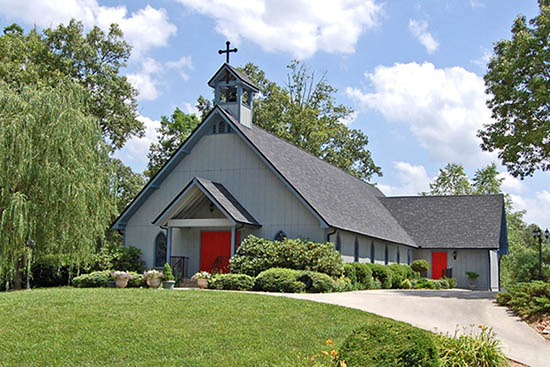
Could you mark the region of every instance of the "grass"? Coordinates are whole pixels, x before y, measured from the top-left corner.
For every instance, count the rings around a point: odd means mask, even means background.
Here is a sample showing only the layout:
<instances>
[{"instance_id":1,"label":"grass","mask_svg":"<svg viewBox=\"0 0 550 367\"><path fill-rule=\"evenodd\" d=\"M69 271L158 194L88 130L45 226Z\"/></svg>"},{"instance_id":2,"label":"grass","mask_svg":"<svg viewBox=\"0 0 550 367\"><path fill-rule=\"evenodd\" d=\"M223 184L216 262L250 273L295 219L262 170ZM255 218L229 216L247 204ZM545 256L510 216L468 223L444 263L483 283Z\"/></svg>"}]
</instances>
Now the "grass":
<instances>
[{"instance_id":1,"label":"grass","mask_svg":"<svg viewBox=\"0 0 550 367\"><path fill-rule=\"evenodd\" d=\"M322 350L328 338L338 346L348 334L360 324L379 317L362 311L331 305L285 298L233 292L207 291L173 291L142 289L91 289L51 288L0 294L0 366L224 366L295 366L304 365L295 355L310 356Z\"/></svg>"}]
</instances>

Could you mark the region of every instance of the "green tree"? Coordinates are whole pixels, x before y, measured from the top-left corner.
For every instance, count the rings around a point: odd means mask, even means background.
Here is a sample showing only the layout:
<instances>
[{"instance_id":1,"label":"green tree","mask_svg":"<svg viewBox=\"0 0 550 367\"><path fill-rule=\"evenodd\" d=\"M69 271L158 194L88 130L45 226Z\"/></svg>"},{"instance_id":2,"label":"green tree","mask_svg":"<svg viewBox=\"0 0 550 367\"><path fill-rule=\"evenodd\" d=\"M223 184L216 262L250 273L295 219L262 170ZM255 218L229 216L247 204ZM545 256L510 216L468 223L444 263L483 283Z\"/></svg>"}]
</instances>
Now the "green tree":
<instances>
[{"instance_id":1,"label":"green tree","mask_svg":"<svg viewBox=\"0 0 550 367\"><path fill-rule=\"evenodd\" d=\"M430 183L430 192L420 193L424 195L469 195L474 193L474 189L471 184L468 177L465 173L462 165L455 163L449 163L444 168L439 170L439 173L434 182Z\"/></svg>"},{"instance_id":2,"label":"green tree","mask_svg":"<svg viewBox=\"0 0 550 367\"><path fill-rule=\"evenodd\" d=\"M148 160L147 170L143 173L151 179L164 164L176 151L179 147L197 126L200 122L195 114L187 114L176 108L171 117L161 116L161 125L158 130L159 136L158 142L150 145L148 156Z\"/></svg>"},{"instance_id":3,"label":"green tree","mask_svg":"<svg viewBox=\"0 0 550 367\"><path fill-rule=\"evenodd\" d=\"M486 124L478 133L482 140L482 149L490 151L497 150L499 157L512 175L522 177L529 176L539 169L545 171L550 169L550 10L550 0L539 0L540 13L528 22L524 16L518 16L512 27L512 39L497 41L494 47L494 54L488 65L488 70L485 76L486 90L490 98L487 103L492 112L493 122Z\"/></svg>"},{"instance_id":4,"label":"green tree","mask_svg":"<svg viewBox=\"0 0 550 367\"><path fill-rule=\"evenodd\" d=\"M475 194L497 194L502 193L501 185L505 178L498 178L499 173L496 166L496 163L493 162L484 168L476 170L476 171L472 180L472 189Z\"/></svg>"},{"instance_id":5,"label":"green tree","mask_svg":"<svg viewBox=\"0 0 550 367\"><path fill-rule=\"evenodd\" d=\"M125 76L120 75L120 69L125 66L130 54L130 47L123 39L122 31L113 23L107 33L95 26L85 35L82 23L71 19L68 25L60 25L54 29L45 29L42 33L32 30L25 35L22 28L15 24L4 29L4 35L0 36L0 80L4 80L9 85L20 89L27 85L34 85L40 83L55 87L60 77L66 77L80 84L87 92L87 100L85 106L85 113L93 115L98 119L105 138L115 149L121 148L128 138L135 135L142 136L144 128L143 124L136 119L137 113L136 92Z\"/></svg>"},{"instance_id":6,"label":"green tree","mask_svg":"<svg viewBox=\"0 0 550 367\"><path fill-rule=\"evenodd\" d=\"M113 177L113 184L116 200L116 206L117 212L114 214L117 215L123 211L142 189L145 183L145 177L141 174L133 172L131 168L127 166L120 160L115 158L111 158L110 161L112 167Z\"/></svg>"},{"instance_id":7,"label":"green tree","mask_svg":"<svg viewBox=\"0 0 550 367\"><path fill-rule=\"evenodd\" d=\"M348 128L343 122L354 114L351 108L336 103L334 95L338 91L327 82L325 73L319 79L300 61L293 60L288 67L287 82L285 86L281 86L267 79L264 72L256 65L249 63L242 69L261 90L254 100L254 113L253 122L258 126L318 157L338 167L363 180L368 180L374 175L382 176L381 168L375 165L370 152L367 148L368 142L367 136L359 130ZM203 117L210 110L212 103L200 96L197 105Z\"/></svg>"},{"instance_id":8,"label":"green tree","mask_svg":"<svg viewBox=\"0 0 550 367\"><path fill-rule=\"evenodd\" d=\"M108 168L108 149L103 141L97 119L85 113L88 93L73 82L60 80L55 87L41 85L12 87L0 80L0 193L0 279L9 282L19 279L20 271L24 263L30 267L31 248L26 246L28 240L36 241L32 252L37 256L48 254L67 256L71 264L78 266L86 261L99 239L103 237L114 208L110 186L111 173Z\"/></svg>"}]
</instances>

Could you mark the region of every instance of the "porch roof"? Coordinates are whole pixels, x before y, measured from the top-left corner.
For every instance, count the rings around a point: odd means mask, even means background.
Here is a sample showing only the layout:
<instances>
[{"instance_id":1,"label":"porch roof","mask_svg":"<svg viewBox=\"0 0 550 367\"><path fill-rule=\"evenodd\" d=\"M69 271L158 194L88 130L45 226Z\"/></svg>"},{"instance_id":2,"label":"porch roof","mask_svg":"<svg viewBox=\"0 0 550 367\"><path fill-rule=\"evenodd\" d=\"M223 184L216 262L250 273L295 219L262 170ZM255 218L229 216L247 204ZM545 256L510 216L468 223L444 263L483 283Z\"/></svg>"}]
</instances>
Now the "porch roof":
<instances>
[{"instance_id":1,"label":"porch roof","mask_svg":"<svg viewBox=\"0 0 550 367\"><path fill-rule=\"evenodd\" d=\"M156 225L166 225L170 219L186 208L186 207L200 199L198 196L205 196L231 221L236 224L242 224L257 227L262 226L238 201L222 184L198 177L194 177L185 187L164 209L155 219L152 223ZM203 195L196 195L199 191Z\"/></svg>"}]
</instances>

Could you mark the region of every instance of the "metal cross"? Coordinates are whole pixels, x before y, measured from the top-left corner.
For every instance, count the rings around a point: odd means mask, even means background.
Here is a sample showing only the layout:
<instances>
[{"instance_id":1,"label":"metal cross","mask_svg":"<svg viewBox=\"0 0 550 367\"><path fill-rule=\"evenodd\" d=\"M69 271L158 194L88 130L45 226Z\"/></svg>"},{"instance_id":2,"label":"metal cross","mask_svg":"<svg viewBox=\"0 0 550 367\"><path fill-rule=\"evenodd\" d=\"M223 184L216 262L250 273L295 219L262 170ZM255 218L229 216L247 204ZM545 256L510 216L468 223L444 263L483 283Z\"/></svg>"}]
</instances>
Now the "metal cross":
<instances>
[{"instance_id":1,"label":"metal cross","mask_svg":"<svg viewBox=\"0 0 550 367\"><path fill-rule=\"evenodd\" d=\"M226 54L226 63L230 64L229 63L229 55L231 52L235 52L235 53L239 50L236 48L230 49L229 46L230 46L230 42L228 40L226 43L226 50L218 50L218 52L220 55L224 53Z\"/></svg>"}]
</instances>

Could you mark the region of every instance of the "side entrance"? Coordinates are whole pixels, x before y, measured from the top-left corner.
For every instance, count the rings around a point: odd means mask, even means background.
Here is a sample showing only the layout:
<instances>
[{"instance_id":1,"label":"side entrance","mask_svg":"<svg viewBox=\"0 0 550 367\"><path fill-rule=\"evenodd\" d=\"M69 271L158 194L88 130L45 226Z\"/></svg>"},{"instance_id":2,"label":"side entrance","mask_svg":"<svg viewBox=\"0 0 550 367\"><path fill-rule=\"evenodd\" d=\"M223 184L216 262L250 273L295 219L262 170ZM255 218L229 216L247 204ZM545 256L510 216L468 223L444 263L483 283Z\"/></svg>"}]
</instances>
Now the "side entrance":
<instances>
[{"instance_id":1,"label":"side entrance","mask_svg":"<svg viewBox=\"0 0 550 367\"><path fill-rule=\"evenodd\" d=\"M447 253L445 252L432 252L432 279L438 279L442 278L443 272L447 267Z\"/></svg>"},{"instance_id":2,"label":"side entrance","mask_svg":"<svg viewBox=\"0 0 550 367\"><path fill-rule=\"evenodd\" d=\"M210 273L229 273L229 262L231 255L231 232L201 232L200 270L209 272ZM236 242L238 245L239 235L237 231L237 240Z\"/></svg>"}]
</instances>

